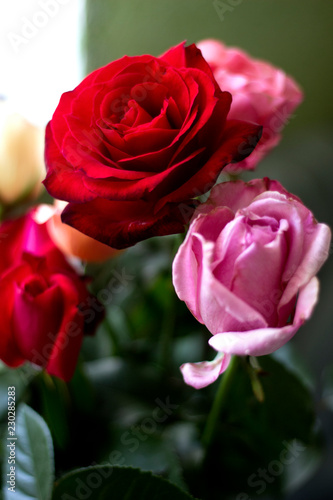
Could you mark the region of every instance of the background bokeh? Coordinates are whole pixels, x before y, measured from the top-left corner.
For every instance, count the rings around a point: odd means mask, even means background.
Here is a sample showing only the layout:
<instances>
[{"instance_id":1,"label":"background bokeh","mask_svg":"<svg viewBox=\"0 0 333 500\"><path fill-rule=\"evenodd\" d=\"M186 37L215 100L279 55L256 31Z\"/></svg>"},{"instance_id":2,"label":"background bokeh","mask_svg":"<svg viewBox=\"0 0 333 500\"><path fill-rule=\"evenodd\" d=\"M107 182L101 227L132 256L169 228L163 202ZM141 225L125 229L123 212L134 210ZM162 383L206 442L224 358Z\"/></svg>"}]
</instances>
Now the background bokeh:
<instances>
[{"instance_id":1,"label":"background bokeh","mask_svg":"<svg viewBox=\"0 0 333 500\"><path fill-rule=\"evenodd\" d=\"M135 55L145 53L157 55L184 40L190 43L206 38L216 38L222 40L228 45L239 46L257 58L265 59L282 68L299 82L305 92L305 100L297 110L284 131L282 143L260 164L255 174L248 174L246 178L269 176L278 179L287 189L301 197L304 203L311 208L317 219L333 227L333 102L331 91L333 72L332 61L333 33L333 3L329 0L227 0L223 1L197 0L87 0L86 21L86 34L84 40L84 52L87 72L124 55ZM331 257L320 274L322 288L321 299L311 320L294 338L293 345L313 375L318 406L318 413L327 444L324 458L316 474L299 491L287 496L288 500L331 500L333 496L333 418L322 397L325 376L333 362L333 321L332 308L333 286L333 265ZM333 386L325 391L332 398L333 391Z\"/></svg>"}]
</instances>

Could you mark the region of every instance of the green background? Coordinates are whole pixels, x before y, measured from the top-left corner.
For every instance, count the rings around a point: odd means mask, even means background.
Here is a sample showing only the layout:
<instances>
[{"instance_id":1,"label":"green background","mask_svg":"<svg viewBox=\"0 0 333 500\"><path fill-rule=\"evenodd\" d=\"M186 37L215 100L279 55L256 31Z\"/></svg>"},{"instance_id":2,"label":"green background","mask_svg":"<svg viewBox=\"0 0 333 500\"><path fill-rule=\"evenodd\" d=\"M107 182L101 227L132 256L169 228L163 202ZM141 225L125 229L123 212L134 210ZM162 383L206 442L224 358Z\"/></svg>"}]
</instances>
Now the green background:
<instances>
[{"instance_id":1,"label":"green background","mask_svg":"<svg viewBox=\"0 0 333 500\"><path fill-rule=\"evenodd\" d=\"M329 0L228 0L217 2L202 0L87 0L87 67L89 71L125 55L135 55L145 53L160 54L173 45L185 40L189 43L212 37L220 39L229 45L240 46L257 58L267 59L295 77L301 84L307 97L305 104L297 111L297 126L315 121L327 123L331 120L333 109L333 101L330 97L333 73L330 54L333 43L333 2ZM227 6L224 13L223 4Z\"/></svg>"}]
</instances>

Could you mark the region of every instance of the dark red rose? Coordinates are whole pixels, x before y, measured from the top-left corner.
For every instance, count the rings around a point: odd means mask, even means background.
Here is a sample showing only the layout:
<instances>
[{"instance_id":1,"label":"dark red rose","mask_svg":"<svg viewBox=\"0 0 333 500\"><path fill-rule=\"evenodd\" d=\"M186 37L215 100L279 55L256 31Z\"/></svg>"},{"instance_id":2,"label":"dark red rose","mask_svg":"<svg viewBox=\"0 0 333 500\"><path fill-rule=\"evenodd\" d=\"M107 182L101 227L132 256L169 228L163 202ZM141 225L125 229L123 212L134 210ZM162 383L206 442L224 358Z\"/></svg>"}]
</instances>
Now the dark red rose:
<instances>
[{"instance_id":1,"label":"dark red rose","mask_svg":"<svg viewBox=\"0 0 333 500\"><path fill-rule=\"evenodd\" d=\"M148 237L182 232L196 203L193 198L210 190L224 166L231 162L240 161L250 154L260 136L261 127L250 123L227 119L232 95L222 91L216 82L209 66L196 46L180 44L158 58L149 55L125 57L95 71L85 78L73 91L63 94L46 131L46 159L48 171L44 184L52 196L69 202L62 215L63 221L90 236L115 248L124 248Z\"/></svg>"},{"instance_id":2,"label":"dark red rose","mask_svg":"<svg viewBox=\"0 0 333 500\"><path fill-rule=\"evenodd\" d=\"M94 324L86 325L78 307L89 300L90 295L86 288L87 280L79 276L50 239L45 224L37 222L35 210L25 216L14 220L7 221L0 226L1 246L0 281L0 304L2 304L2 312L0 326L0 358L8 365L14 367L29 361L45 368L47 372L68 381L73 375L84 333L92 333L101 317L95 319Z\"/></svg>"}]
</instances>

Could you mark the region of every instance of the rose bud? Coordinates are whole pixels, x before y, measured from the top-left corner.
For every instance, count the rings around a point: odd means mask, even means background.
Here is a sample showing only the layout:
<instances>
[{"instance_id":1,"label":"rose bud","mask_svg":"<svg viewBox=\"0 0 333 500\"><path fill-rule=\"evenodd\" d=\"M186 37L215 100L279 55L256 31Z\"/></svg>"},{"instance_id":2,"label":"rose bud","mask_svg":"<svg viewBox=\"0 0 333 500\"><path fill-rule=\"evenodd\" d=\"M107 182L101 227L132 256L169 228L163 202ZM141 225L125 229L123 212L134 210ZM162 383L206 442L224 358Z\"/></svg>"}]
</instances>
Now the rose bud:
<instances>
[{"instance_id":1,"label":"rose bud","mask_svg":"<svg viewBox=\"0 0 333 500\"><path fill-rule=\"evenodd\" d=\"M63 94L46 131L45 155L47 167L46 188L53 197L69 202L62 214L62 220L87 235L117 249L125 248L150 237L183 232L196 205L194 199L210 190L222 170L228 163L242 160L251 153L260 137L261 129L259 125L237 120L230 120L228 114L232 96L219 87L209 66L195 45L185 46L180 44L159 57L144 55L119 59L91 73L73 91Z\"/></svg>"},{"instance_id":2,"label":"rose bud","mask_svg":"<svg viewBox=\"0 0 333 500\"><path fill-rule=\"evenodd\" d=\"M18 114L12 114L8 112L6 103L0 102L0 203L7 205L18 202L22 199L36 197L42 188L41 182L45 175L44 152L44 129L34 126Z\"/></svg>"},{"instance_id":3,"label":"rose bud","mask_svg":"<svg viewBox=\"0 0 333 500\"><path fill-rule=\"evenodd\" d=\"M173 281L176 292L199 322L205 325L213 336L208 342L219 354L213 362L187 363L181 367L185 382L196 388L201 388L215 381L228 365L231 355L258 356L272 353L291 339L300 327L311 315L318 298L319 285L316 275L328 256L331 234L328 225L317 223L312 214L297 197L289 193L278 182L267 179L246 182L240 181L223 183L213 188L209 198L194 215L186 239L180 247L173 263Z\"/></svg>"},{"instance_id":4,"label":"rose bud","mask_svg":"<svg viewBox=\"0 0 333 500\"><path fill-rule=\"evenodd\" d=\"M8 366L15 367L29 361L46 369L48 373L68 381L73 375L84 334L92 334L103 315L95 313L87 322L81 310L93 300L87 289L87 279L78 275L49 237L46 224L36 222L36 211L33 211L18 219L5 221L0 227L1 247L0 280L0 303L4 304L0 326L0 357ZM97 311L102 309L99 305Z\"/></svg>"},{"instance_id":5,"label":"rose bud","mask_svg":"<svg viewBox=\"0 0 333 500\"><path fill-rule=\"evenodd\" d=\"M203 40L197 44L206 60L210 65L217 81L223 89L231 92L233 98L229 118L247 120L264 126L260 142L253 153L241 162L227 166L224 172L235 173L244 170L252 170L267 153L278 144L281 138L281 130L289 121L294 110L303 101L303 93L295 81L281 70L264 61L253 59L245 52L235 47L228 47L216 40Z\"/></svg>"}]
</instances>

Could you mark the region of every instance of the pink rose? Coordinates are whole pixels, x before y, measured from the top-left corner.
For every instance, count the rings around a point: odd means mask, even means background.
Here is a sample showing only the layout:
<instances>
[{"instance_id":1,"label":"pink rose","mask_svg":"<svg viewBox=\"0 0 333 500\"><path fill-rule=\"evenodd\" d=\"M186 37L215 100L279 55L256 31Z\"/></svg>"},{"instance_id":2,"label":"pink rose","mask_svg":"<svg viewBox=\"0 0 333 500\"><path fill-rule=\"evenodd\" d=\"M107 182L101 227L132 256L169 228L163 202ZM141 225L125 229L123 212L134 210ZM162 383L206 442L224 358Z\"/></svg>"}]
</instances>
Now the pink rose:
<instances>
[{"instance_id":1,"label":"pink rose","mask_svg":"<svg viewBox=\"0 0 333 500\"><path fill-rule=\"evenodd\" d=\"M225 172L233 173L238 171L254 169L260 160L274 147L278 144L281 138L281 130L289 121L291 115L297 106L302 102L303 96L302 91L294 80L280 69L276 68L264 61L253 59L245 52L237 48L229 48L216 40L204 40L197 44L201 50L204 57L210 65L217 81L222 88L229 91L233 97L229 118L240 119L257 123L263 126L263 133L259 144L250 156L237 164L231 164L224 169Z\"/></svg>"},{"instance_id":2,"label":"pink rose","mask_svg":"<svg viewBox=\"0 0 333 500\"><path fill-rule=\"evenodd\" d=\"M87 289L87 279L79 276L50 238L46 225L37 219L42 215L39 210L34 210L19 219L5 221L0 227L1 260L0 265L0 304L2 304L0 328L0 359L10 366L15 367L29 361L46 369L49 373L67 381L73 376L84 333L93 333L102 315L95 316L89 324L85 322L84 315L79 308L89 302L90 295Z\"/></svg>"},{"instance_id":3,"label":"pink rose","mask_svg":"<svg viewBox=\"0 0 333 500\"><path fill-rule=\"evenodd\" d=\"M199 322L204 323L213 336L208 343L220 354L213 362L187 363L181 367L185 382L196 388L201 388L215 381L228 365L231 355L244 355L259 356L271 353L289 341L300 327L310 316L317 301L319 286L316 274L328 256L331 234L327 225L317 223L312 214L297 197L288 193L278 182L267 179L246 182L240 181L223 183L213 188L208 201L199 208L193 217L186 239L180 247L173 263L173 280L175 289L180 299L185 301L189 309Z\"/></svg>"}]
</instances>

